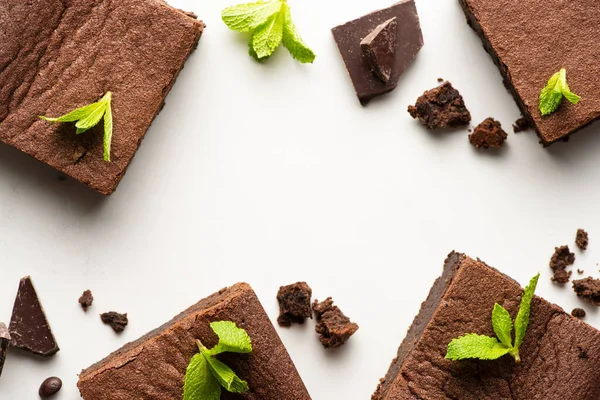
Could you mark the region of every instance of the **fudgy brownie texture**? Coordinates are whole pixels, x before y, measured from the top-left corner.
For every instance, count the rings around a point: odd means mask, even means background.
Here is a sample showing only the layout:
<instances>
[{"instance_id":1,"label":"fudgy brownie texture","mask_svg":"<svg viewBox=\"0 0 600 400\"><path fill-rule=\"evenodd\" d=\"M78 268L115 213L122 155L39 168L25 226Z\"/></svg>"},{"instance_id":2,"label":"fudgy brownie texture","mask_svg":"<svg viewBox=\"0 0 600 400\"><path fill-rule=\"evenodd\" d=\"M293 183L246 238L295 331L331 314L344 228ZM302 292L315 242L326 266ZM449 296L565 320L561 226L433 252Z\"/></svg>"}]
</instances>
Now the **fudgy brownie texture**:
<instances>
[{"instance_id":1,"label":"fudgy brownie texture","mask_svg":"<svg viewBox=\"0 0 600 400\"><path fill-rule=\"evenodd\" d=\"M522 114L530 120L545 146L562 139L589 124L600 116L600 79L600 64L594 61L600 59L600 17L597 0L581 0L566 6L565 0L496 1L490 0L460 0L470 26L478 33L486 49L500 70L506 86L512 94L521 110ZM556 113L543 117L539 109L539 93L552 75L562 68L567 68L570 88L583 99L577 106L564 100ZM561 34L555 34L559 25Z\"/></svg>"},{"instance_id":2,"label":"fudgy brownie texture","mask_svg":"<svg viewBox=\"0 0 600 400\"><path fill-rule=\"evenodd\" d=\"M460 93L447 81L435 88L427 91L417 99L416 105L408 107L408 111L411 116L419 121L429 129L444 128L453 128L468 125L471 120L471 116Z\"/></svg>"},{"instance_id":3,"label":"fudgy brownie texture","mask_svg":"<svg viewBox=\"0 0 600 400\"><path fill-rule=\"evenodd\" d=\"M76 179L105 195L111 194L119 183L147 130L164 101L186 59L196 45L205 25L159 0L104 0L100 1L78 0L4 0L0 9L0 100L0 140ZM101 98L108 91L112 92L113 129L111 162L103 161L102 124L81 135L76 135L73 123L52 124L40 119L41 115L57 117Z\"/></svg>"},{"instance_id":4,"label":"fudgy brownie texture","mask_svg":"<svg viewBox=\"0 0 600 400\"><path fill-rule=\"evenodd\" d=\"M581 298L600 307L600 279L595 279L591 277L587 277L587 278L579 280L575 280L572 282L575 293Z\"/></svg>"},{"instance_id":5,"label":"fudgy brownie texture","mask_svg":"<svg viewBox=\"0 0 600 400\"><path fill-rule=\"evenodd\" d=\"M520 348L521 363L516 363L509 355L493 361L470 360L454 361L445 359L447 345L452 339L468 333L474 333L495 336L491 323L491 313L495 303L504 306L514 319L518 310L523 290L517 282L480 261L471 259L462 254L453 252L448 257L441 277L437 279L408 332L387 374L381 381L372 399L377 400L562 400L566 398L582 400L595 400L600 398L600 384L597 371L600 367L600 332L564 312L561 308L535 296L532 302L529 326L523 343ZM587 354L587 358L580 358L581 350Z\"/></svg>"},{"instance_id":6,"label":"fudgy brownie texture","mask_svg":"<svg viewBox=\"0 0 600 400\"><path fill-rule=\"evenodd\" d=\"M359 328L357 324L352 322L338 307L333 305L332 297L328 297L325 301L321 302L315 300L313 304L313 308L317 322L315 329L319 335L319 339L322 345L326 348L334 348L339 347L346 343L350 338Z\"/></svg>"},{"instance_id":7,"label":"fudgy brownie texture","mask_svg":"<svg viewBox=\"0 0 600 400\"><path fill-rule=\"evenodd\" d=\"M522 117L518 119L517 119L513 125L513 129L514 133L519 133L526 130L530 129L530 125L529 121L526 118Z\"/></svg>"},{"instance_id":8,"label":"fudgy brownie texture","mask_svg":"<svg viewBox=\"0 0 600 400\"><path fill-rule=\"evenodd\" d=\"M585 318L586 314L586 312L584 309L580 308L574 308L571 313L572 316L578 318L578 319L582 319Z\"/></svg>"},{"instance_id":9,"label":"fudgy brownie texture","mask_svg":"<svg viewBox=\"0 0 600 400\"><path fill-rule=\"evenodd\" d=\"M111 311L111 312L104 313L100 315L101 319L103 323L109 325L116 333L120 333L124 331L124 330L128 324L128 320L127 313L123 314Z\"/></svg>"},{"instance_id":10,"label":"fudgy brownie texture","mask_svg":"<svg viewBox=\"0 0 600 400\"><path fill-rule=\"evenodd\" d=\"M93 303L94 298L90 290L85 290L79 299L79 302L82 308L86 313L88 311L87 310Z\"/></svg>"},{"instance_id":11,"label":"fudgy brownie texture","mask_svg":"<svg viewBox=\"0 0 600 400\"><path fill-rule=\"evenodd\" d=\"M182 399L183 381L186 369L192 356L198 352L196 344L197 339L210 348L219 341L209 325L213 321L234 321L237 326L246 330L252 340L253 350L250 354L223 354L218 357L234 370L240 377L248 382L249 391L238 395L223 391L222 400L244 399L249 400L280 400L284 399L311 400L292 361L254 292L248 284L240 283L209 296L157 329L132 342L81 373L78 386L84 400L127 400L138 399L151 400Z\"/></svg>"},{"instance_id":12,"label":"fudgy brownie texture","mask_svg":"<svg viewBox=\"0 0 600 400\"><path fill-rule=\"evenodd\" d=\"M500 123L492 118L487 118L474 129L473 133L469 135L469 140L472 145L477 148L482 148L486 149L491 148L501 148L508 136L502 128Z\"/></svg>"},{"instance_id":13,"label":"fudgy brownie texture","mask_svg":"<svg viewBox=\"0 0 600 400\"><path fill-rule=\"evenodd\" d=\"M578 248L582 250L586 250L589 243L589 238L588 234L585 230L581 229L578 229L576 233L576 241L575 241Z\"/></svg>"},{"instance_id":14,"label":"fudgy brownie texture","mask_svg":"<svg viewBox=\"0 0 600 400\"><path fill-rule=\"evenodd\" d=\"M568 246L561 246L555 248L555 252L552 256L549 264L551 269L553 270L553 276L551 280L558 283L568 283L570 279L572 272L570 271L566 271L567 267L572 265L575 261L575 254L570 251Z\"/></svg>"},{"instance_id":15,"label":"fudgy brownie texture","mask_svg":"<svg viewBox=\"0 0 600 400\"><path fill-rule=\"evenodd\" d=\"M277 298L280 309L280 314L277 321L279 325L288 327L295 323L303 324L306 318L312 318L312 310L311 305L312 289L308 286L306 282L299 282L297 283L285 286L281 286L277 294Z\"/></svg>"}]
</instances>

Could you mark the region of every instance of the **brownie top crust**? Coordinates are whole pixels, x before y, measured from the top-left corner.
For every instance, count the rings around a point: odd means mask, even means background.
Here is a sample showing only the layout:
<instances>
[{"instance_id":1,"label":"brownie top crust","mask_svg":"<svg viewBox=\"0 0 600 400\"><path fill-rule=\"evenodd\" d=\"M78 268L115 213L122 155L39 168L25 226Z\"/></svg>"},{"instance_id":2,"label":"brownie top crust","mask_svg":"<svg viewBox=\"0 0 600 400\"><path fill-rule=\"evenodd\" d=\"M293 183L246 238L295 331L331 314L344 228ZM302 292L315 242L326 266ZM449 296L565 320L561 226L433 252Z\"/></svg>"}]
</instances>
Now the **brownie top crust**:
<instances>
[{"instance_id":1,"label":"brownie top crust","mask_svg":"<svg viewBox=\"0 0 600 400\"><path fill-rule=\"evenodd\" d=\"M460 0L471 25L481 36L488 51L492 54L504 77L507 85L513 92L522 112L533 122L542 142L546 145L566 137L600 117L600 62L600 12L597 0L566 1L562 0L530 0L524 1L502 0ZM562 68L566 68L570 89L582 97L579 105L574 105L565 100L555 113L542 117L538 107L540 92L551 76Z\"/></svg>"},{"instance_id":2,"label":"brownie top crust","mask_svg":"<svg viewBox=\"0 0 600 400\"><path fill-rule=\"evenodd\" d=\"M107 195L114 191L188 55L196 44L204 27L203 23L167 5L161 0L5 0L0 3L0 131L0 141L8 144ZM102 123L82 135L76 135L74 123L54 124L41 120L39 116L57 117L84 105L97 101L108 91L112 92L113 129L111 162L104 162Z\"/></svg>"},{"instance_id":3,"label":"brownie top crust","mask_svg":"<svg viewBox=\"0 0 600 400\"><path fill-rule=\"evenodd\" d=\"M396 357L372 398L374 400L410 400L441 399L480 400L563 400L567 398L582 400L600 399L600 383L597 378L597 372L600 368L600 332L564 312L561 308L536 296L532 303L530 323L523 343L520 348L521 363L517 364L509 355L493 361L470 360L454 361L445 359L447 345L452 339L468 333L475 333L494 336L491 320L491 312L496 302L504 306L514 319L518 310L522 289L517 282L480 261L471 259L459 253L452 253L447 260L443 274L435 283L400 348Z\"/></svg>"}]
</instances>

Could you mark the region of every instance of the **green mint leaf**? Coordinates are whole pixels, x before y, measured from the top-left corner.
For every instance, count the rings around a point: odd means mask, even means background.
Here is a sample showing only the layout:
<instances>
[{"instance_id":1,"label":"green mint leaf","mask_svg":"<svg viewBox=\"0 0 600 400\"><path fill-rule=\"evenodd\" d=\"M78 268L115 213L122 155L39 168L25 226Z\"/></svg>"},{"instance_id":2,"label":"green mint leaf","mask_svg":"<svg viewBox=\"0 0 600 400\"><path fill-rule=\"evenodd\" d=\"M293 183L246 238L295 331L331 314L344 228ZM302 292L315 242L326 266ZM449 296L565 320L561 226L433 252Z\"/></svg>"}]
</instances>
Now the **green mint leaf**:
<instances>
[{"instance_id":1,"label":"green mint leaf","mask_svg":"<svg viewBox=\"0 0 600 400\"><path fill-rule=\"evenodd\" d=\"M106 102L104 99L98 102L96 107L90 111L90 112L86 117L81 119L77 121L75 125L78 129L78 133L83 133L79 131L85 131L93 127L98 124L98 123L102 118L105 112L106 108Z\"/></svg>"},{"instance_id":2,"label":"green mint leaf","mask_svg":"<svg viewBox=\"0 0 600 400\"><path fill-rule=\"evenodd\" d=\"M270 58L270 56L259 58L252 46L252 41L250 41L249 46L249 55L255 59L257 61L262 62Z\"/></svg>"},{"instance_id":3,"label":"green mint leaf","mask_svg":"<svg viewBox=\"0 0 600 400\"><path fill-rule=\"evenodd\" d=\"M219 382L213 373L204 355L198 353L193 356L187 368L184 383L184 391L183 400L220 400L221 394L221 387Z\"/></svg>"},{"instance_id":4,"label":"green mint leaf","mask_svg":"<svg viewBox=\"0 0 600 400\"><path fill-rule=\"evenodd\" d=\"M41 119L51 122L72 122L77 121L86 117L93 111L97 109L101 104L101 99L100 101L81 107L69 113L62 116L56 118L52 118L44 116L40 116Z\"/></svg>"},{"instance_id":5,"label":"green mint leaf","mask_svg":"<svg viewBox=\"0 0 600 400\"><path fill-rule=\"evenodd\" d=\"M515 331L515 338L514 347L517 351L522 343L529 323L530 311L531 303L534 293L535 292L540 274L535 275L525 289L521 301L520 307L514 323Z\"/></svg>"},{"instance_id":6,"label":"green mint leaf","mask_svg":"<svg viewBox=\"0 0 600 400\"><path fill-rule=\"evenodd\" d=\"M217 322L213 322L209 324L220 340L217 345L207 352L211 355L216 355L224 352L243 353L250 353L252 349L251 339L244 329L238 328L234 322L228 321L221 321Z\"/></svg>"},{"instance_id":7,"label":"green mint leaf","mask_svg":"<svg viewBox=\"0 0 600 400\"><path fill-rule=\"evenodd\" d=\"M270 17L267 21L258 27L256 29L252 35L251 40L252 46L259 59L271 56L277 48L281 44L283 36L283 13L279 12Z\"/></svg>"},{"instance_id":8,"label":"green mint leaf","mask_svg":"<svg viewBox=\"0 0 600 400\"><path fill-rule=\"evenodd\" d=\"M225 364L211 355L211 353L207 350L202 350L202 355L206 360L209 367L213 375L222 387L224 387L227 391L235 393L245 393L248 389L248 385L246 381L242 380L236 375L234 371Z\"/></svg>"},{"instance_id":9,"label":"green mint leaf","mask_svg":"<svg viewBox=\"0 0 600 400\"><path fill-rule=\"evenodd\" d=\"M471 359L492 360L497 359L509 353L510 348L499 342L496 338L482 335L472 334L467 334L458 338L454 339L449 343L446 356L447 359L456 360Z\"/></svg>"},{"instance_id":10,"label":"green mint leaf","mask_svg":"<svg viewBox=\"0 0 600 400\"><path fill-rule=\"evenodd\" d=\"M241 4L225 8L222 12L222 18L224 22L230 29L241 32L251 32L256 28L264 23L274 14L280 11L281 7L281 0L272 0L270 1L261 1L253 3Z\"/></svg>"},{"instance_id":11,"label":"green mint leaf","mask_svg":"<svg viewBox=\"0 0 600 400\"><path fill-rule=\"evenodd\" d=\"M289 5L285 1L282 6L282 12L284 16L283 33L283 38L282 40L284 45L295 59L303 63L312 63L316 57L315 53L309 48L305 44L302 40L292 19Z\"/></svg>"},{"instance_id":12,"label":"green mint leaf","mask_svg":"<svg viewBox=\"0 0 600 400\"><path fill-rule=\"evenodd\" d=\"M578 104L580 97L574 93L572 93L567 82L566 75L566 69L562 68L560 71L552 75L547 84L541 91L539 101L539 107L543 116L548 115L556 111L562 101L563 97L567 98L567 100L574 104Z\"/></svg>"},{"instance_id":13,"label":"green mint leaf","mask_svg":"<svg viewBox=\"0 0 600 400\"><path fill-rule=\"evenodd\" d=\"M492 313L492 325L495 333L501 343L508 347L512 347L512 334L513 325L511 317L509 313L505 308L500 305L496 303L494 306Z\"/></svg>"},{"instance_id":14,"label":"green mint leaf","mask_svg":"<svg viewBox=\"0 0 600 400\"><path fill-rule=\"evenodd\" d=\"M113 130L113 124L111 104L110 99L107 103L106 110L104 116L104 130L103 145L104 161L111 162L110 156Z\"/></svg>"}]
</instances>

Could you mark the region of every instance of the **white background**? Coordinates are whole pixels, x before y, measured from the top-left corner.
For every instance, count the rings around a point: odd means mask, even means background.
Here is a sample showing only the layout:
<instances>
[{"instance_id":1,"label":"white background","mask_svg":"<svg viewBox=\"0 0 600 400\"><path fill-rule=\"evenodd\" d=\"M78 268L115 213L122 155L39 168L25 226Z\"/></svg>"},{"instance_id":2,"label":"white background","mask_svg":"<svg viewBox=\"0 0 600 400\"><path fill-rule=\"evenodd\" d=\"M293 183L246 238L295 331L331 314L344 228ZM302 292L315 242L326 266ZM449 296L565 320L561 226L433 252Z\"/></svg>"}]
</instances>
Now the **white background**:
<instances>
[{"instance_id":1,"label":"white background","mask_svg":"<svg viewBox=\"0 0 600 400\"><path fill-rule=\"evenodd\" d=\"M65 386L56 400L77 399L77 372L126 343L149 331L212 292L239 281L251 282L273 322L279 313L274 295L280 285L306 279L319 299L331 295L345 313L362 326L358 332L341 350L325 351L319 344L312 325L278 330L313 399L368 399L386 370L447 255L453 249L477 256L524 283L538 271L542 272L538 293L569 310L580 303L568 286L559 289L549 281L548 261L555 245L572 244L577 227L590 231L591 245L586 255L578 251L575 267L597 276L600 247L600 186L598 125L576 134L569 143L543 149L532 132L514 135L510 126L521 114L502 84L500 74L467 24L457 1L418 0L425 45L395 92L361 108L329 29L388 4L392 1L290 0L293 15L303 37L319 56L313 65L300 65L282 48L263 66L247 56L247 38L224 27L219 13L232 0L170 0L173 6L196 12L208 24L197 51L191 56L116 193L105 199L73 181L59 182L56 172L7 147L0 147L0 318L8 323L19 278L31 274L62 350L49 361L11 350L0 383L0 400L35 400L40 382L51 374L62 377ZM436 85L438 76L450 80L463 95L476 123L491 115L500 120L509 133L508 145L500 151L476 151L468 142L466 130L430 133L408 116L406 109L423 91ZM129 313L131 324L120 337L100 322L98 313L111 310ZM76 299L89 287L97 299L86 316ZM600 316L588 306L588 322L600 327Z\"/></svg>"}]
</instances>

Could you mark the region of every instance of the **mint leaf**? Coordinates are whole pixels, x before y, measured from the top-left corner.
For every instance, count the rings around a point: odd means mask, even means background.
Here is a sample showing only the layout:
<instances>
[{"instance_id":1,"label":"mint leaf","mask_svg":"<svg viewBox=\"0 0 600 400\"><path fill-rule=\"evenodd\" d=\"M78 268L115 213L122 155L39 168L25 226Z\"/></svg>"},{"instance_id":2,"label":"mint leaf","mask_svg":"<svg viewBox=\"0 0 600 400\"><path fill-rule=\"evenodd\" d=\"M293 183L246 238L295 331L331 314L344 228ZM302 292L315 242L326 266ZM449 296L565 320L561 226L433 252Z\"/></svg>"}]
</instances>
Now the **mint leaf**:
<instances>
[{"instance_id":1,"label":"mint leaf","mask_svg":"<svg viewBox=\"0 0 600 400\"><path fill-rule=\"evenodd\" d=\"M492 360L499 358L509 353L510 348L499 342L496 338L482 335L472 334L468 334L452 340L448 346L447 354L445 358L453 360L473 359Z\"/></svg>"},{"instance_id":2,"label":"mint leaf","mask_svg":"<svg viewBox=\"0 0 600 400\"><path fill-rule=\"evenodd\" d=\"M514 323L515 329L515 342L514 347L518 349L522 343L529 323L530 311L531 303L534 293L535 292L540 274L535 275L525 289L521 301L520 307Z\"/></svg>"},{"instance_id":3,"label":"mint leaf","mask_svg":"<svg viewBox=\"0 0 600 400\"><path fill-rule=\"evenodd\" d=\"M196 400L200 399L205 400L220 400L221 394L221 387L218 381L213 374L205 357L201 354L195 354L192 358L186 372L184 383L184 391L183 400Z\"/></svg>"},{"instance_id":4,"label":"mint leaf","mask_svg":"<svg viewBox=\"0 0 600 400\"><path fill-rule=\"evenodd\" d=\"M40 118L49 122L72 122L77 121L87 116L98 107L102 105L101 101L97 101L99 102L92 103L88 105L81 107L67 114L57 118L52 118L44 116L40 116Z\"/></svg>"},{"instance_id":5,"label":"mint leaf","mask_svg":"<svg viewBox=\"0 0 600 400\"><path fill-rule=\"evenodd\" d=\"M303 63L311 63L315 60L316 56L314 52L304 44L291 17L291 13L289 5L284 1L282 8L282 12L284 16L283 34L283 38L282 40L284 45L295 59Z\"/></svg>"},{"instance_id":6,"label":"mint leaf","mask_svg":"<svg viewBox=\"0 0 600 400\"><path fill-rule=\"evenodd\" d=\"M258 27L254 32L251 38L253 48L259 59L271 56L277 48L281 44L283 36L283 13L277 13L272 16L263 24Z\"/></svg>"},{"instance_id":7,"label":"mint leaf","mask_svg":"<svg viewBox=\"0 0 600 400\"><path fill-rule=\"evenodd\" d=\"M492 324L494 331L500 342L509 347L512 347L512 334L513 325L512 320L509 313L505 308L500 305L496 303L492 312Z\"/></svg>"},{"instance_id":8,"label":"mint leaf","mask_svg":"<svg viewBox=\"0 0 600 400\"><path fill-rule=\"evenodd\" d=\"M216 355L224 352L243 353L250 353L252 349L251 339L244 329L238 328L234 322L228 321L211 322L210 326L219 338L218 344L209 351L209 355Z\"/></svg>"},{"instance_id":9,"label":"mint leaf","mask_svg":"<svg viewBox=\"0 0 600 400\"><path fill-rule=\"evenodd\" d=\"M563 97L567 98L567 100L574 104L578 104L580 97L574 93L572 93L566 79L566 69L562 68L560 71L552 75L547 84L541 91L539 101L539 107L543 116L548 115L556 111L562 101Z\"/></svg>"},{"instance_id":10,"label":"mint leaf","mask_svg":"<svg viewBox=\"0 0 600 400\"><path fill-rule=\"evenodd\" d=\"M280 11L281 7L281 0L272 0L270 1L260 1L254 3L242 4L225 8L222 12L222 19L224 22L230 29L241 32L251 32L260 25L264 23L274 14Z\"/></svg>"},{"instance_id":11,"label":"mint leaf","mask_svg":"<svg viewBox=\"0 0 600 400\"><path fill-rule=\"evenodd\" d=\"M242 380L236 375L234 371L225 364L211 355L211 352L203 349L202 354L206 360L210 369L211 369L213 375L222 387L224 387L227 391L235 393L245 393L248 389L248 385L246 381Z\"/></svg>"},{"instance_id":12,"label":"mint leaf","mask_svg":"<svg viewBox=\"0 0 600 400\"><path fill-rule=\"evenodd\" d=\"M113 130L113 123L111 105L110 99L107 103L106 110L104 116L104 130L103 145L104 161L111 162L110 156Z\"/></svg>"}]
</instances>

